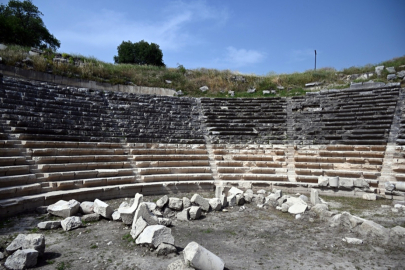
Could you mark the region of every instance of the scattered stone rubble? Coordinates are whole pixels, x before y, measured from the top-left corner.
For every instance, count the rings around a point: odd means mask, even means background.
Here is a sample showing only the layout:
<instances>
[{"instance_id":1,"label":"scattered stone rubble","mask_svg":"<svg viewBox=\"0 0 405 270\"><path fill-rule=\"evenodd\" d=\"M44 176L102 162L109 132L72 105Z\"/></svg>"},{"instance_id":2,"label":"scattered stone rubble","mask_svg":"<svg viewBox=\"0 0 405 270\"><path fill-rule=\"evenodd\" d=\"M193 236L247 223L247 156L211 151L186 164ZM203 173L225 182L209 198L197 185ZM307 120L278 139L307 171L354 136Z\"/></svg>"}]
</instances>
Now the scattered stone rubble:
<instances>
[{"instance_id":1,"label":"scattered stone rubble","mask_svg":"<svg viewBox=\"0 0 405 270\"><path fill-rule=\"evenodd\" d=\"M239 207L240 213L248 207L244 204L250 204L262 208L274 208L280 211L294 215L296 219L301 219L304 215L310 216L309 221L316 217L329 222L330 226L348 228L351 232L355 232L364 238L369 237L376 237L387 240L391 238L398 239L405 237L405 228L399 226L389 229L369 220L358 217L346 212L329 211L329 205L319 197L319 189L311 189L310 198L302 194L291 195L283 194L282 190L274 189L269 192L262 189L254 193L252 189L243 190L235 187L216 186L215 198L205 198L198 194L194 194L191 199L163 196L155 203L143 201L143 195L138 193L128 202L123 202L115 212L107 203L97 199L93 202L86 201L81 203L75 200L65 201L61 200L46 208L49 214L65 218L61 220L40 222L37 227L42 230L56 229L62 227L66 232L83 226L83 222L98 221L100 217L116 220L132 226L130 233L136 244L143 245L156 250L158 256L177 252L174 238L171 233L170 227L174 218L181 222L199 219L203 213L211 211L222 211L227 212L226 207ZM5 266L11 269L23 269L36 266L38 256L44 255L45 245L45 237L41 234L33 234L29 235L19 234L6 249L8 256ZM184 258L171 263L167 269L224 269L225 264L220 258L197 243L191 242L183 250ZM320 177L318 188L332 187L333 188L353 186L360 188L370 188L366 182L349 182L335 177L325 178ZM361 244L366 240L346 237L342 241L348 244ZM405 203L399 202L394 205L393 211L405 211ZM389 183L385 186L389 192L402 187ZM372 193L364 193L368 196L376 195ZM118 214L119 218L113 216Z\"/></svg>"},{"instance_id":2,"label":"scattered stone rubble","mask_svg":"<svg viewBox=\"0 0 405 270\"><path fill-rule=\"evenodd\" d=\"M6 252L8 256L6 260L5 265L8 269L13 269L17 270L30 268L36 266L38 257L44 255L45 249L45 238L43 234L19 234L6 248Z\"/></svg>"}]
</instances>

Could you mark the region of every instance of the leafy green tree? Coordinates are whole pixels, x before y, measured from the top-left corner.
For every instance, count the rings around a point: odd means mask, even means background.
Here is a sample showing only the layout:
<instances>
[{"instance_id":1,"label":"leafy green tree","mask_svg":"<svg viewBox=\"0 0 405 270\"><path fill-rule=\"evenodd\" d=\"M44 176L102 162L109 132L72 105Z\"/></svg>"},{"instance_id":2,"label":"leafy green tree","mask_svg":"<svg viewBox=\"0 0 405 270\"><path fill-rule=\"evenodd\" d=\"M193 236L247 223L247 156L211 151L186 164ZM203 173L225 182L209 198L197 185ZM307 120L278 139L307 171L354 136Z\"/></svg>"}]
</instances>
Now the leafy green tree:
<instances>
[{"instance_id":1,"label":"leafy green tree","mask_svg":"<svg viewBox=\"0 0 405 270\"><path fill-rule=\"evenodd\" d=\"M163 62L163 54L158 44L152 43L150 44L142 39L141 41L134 43L130 41L123 41L117 48L118 52L118 56L114 56L114 63L127 63L143 65L145 64L149 65L160 66L166 66Z\"/></svg>"},{"instance_id":2,"label":"leafy green tree","mask_svg":"<svg viewBox=\"0 0 405 270\"><path fill-rule=\"evenodd\" d=\"M3 4L0 5L0 41L6 43L15 44L23 46L46 48L47 47L55 49L60 47L60 41L55 38L46 28L40 16L43 16L36 6L32 4L31 0L25 0L22 2L15 0L10 0L7 6Z\"/></svg>"}]
</instances>

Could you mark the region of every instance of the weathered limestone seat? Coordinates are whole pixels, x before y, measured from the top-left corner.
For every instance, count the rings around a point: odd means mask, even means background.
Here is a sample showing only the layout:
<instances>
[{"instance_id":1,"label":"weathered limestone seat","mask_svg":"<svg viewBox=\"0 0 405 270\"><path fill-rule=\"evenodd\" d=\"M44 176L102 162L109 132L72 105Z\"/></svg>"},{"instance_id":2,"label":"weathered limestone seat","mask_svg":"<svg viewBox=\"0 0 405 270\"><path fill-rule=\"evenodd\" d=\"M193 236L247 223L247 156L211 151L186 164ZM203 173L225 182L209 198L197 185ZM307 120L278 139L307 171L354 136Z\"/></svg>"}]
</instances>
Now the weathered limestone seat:
<instances>
[{"instance_id":1,"label":"weathered limestone seat","mask_svg":"<svg viewBox=\"0 0 405 270\"><path fill-rule=\"evenodd\" d=\"M286 133L287 129L286 120L286 102L285 98L251 99L214 99L202 98L201 101L203 114L205 118L204 122L211 138L214 143L222 143L226 142L237 143L243 143L256 142L261 143L270 141L279 142L286 139Z\"/></svg>"},{"instance_id":2,"label":"weathered limestone seat","mask_svg":"<svg viewBox=\"0 0 405 270\"><path fill-rule=\"evenodd\" d=\"M312 146L296 146L295 156L294 157L296 178L298 182L317 182L319 176L330 176L328 177L338 176L344 178L364 179L368 181L375 180L380 176L385 152L385 146L373 145L375 146L351 145L338 145L320 146L314 145Z\"/></svg>"},{"instance_id":3,"label":"weathered limestone seat","mask_svg":"<svg viewBox=\"0 0 405 270\"><path fill-rule=\"evenodd\" d=\"M229 145L220 144L216 145L213 145L213 151L215 155L219 178L225 181L233 181L237 180L242 181L288 181L287 172L287 167L285 155L285 146L279 145Z\"/></svg>"},{"instance_id":4,"label":"weathered limestone seat","mask_svg":"<svg viewBox=\"0 0 405 270\"><path fill-rule=\"evenodd\" d=\"M130 144L130 152L133 156L134 161L139 173L141 182L182 181L212 181L213 179L212 172L210 166L208 154L205 145L198 144L194 145L172 144Z\"/></svg>"}]
</instances>

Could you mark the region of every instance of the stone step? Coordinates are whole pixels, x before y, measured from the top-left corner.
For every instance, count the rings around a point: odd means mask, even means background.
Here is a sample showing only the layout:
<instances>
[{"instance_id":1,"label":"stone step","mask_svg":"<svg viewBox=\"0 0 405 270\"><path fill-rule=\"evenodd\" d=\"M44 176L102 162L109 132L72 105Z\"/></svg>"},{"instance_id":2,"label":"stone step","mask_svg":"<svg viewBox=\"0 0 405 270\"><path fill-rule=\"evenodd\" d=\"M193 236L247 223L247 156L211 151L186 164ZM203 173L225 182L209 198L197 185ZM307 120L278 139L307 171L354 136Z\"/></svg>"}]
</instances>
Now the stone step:
<instances>
[{"instance_id":1,"label":"stone step","mask_svg":"<svg viewBox=\"0 0 405 270\"><path fill-rule=\"evenodd\" d=\"M72 180L79 179L94 178L109 177L113 177L126 175L132 175L135 173L131 167L130 169L99 169L93 170L73 171L53 172L49 172L41 174L37 174L37 179L40 181L51 181Z\"/></svg>"},{"instance_id":2,"label":"stone step","mask_svg":"<svg viewBox=\"0 0 405 270\"><path fill-rule=\"evenodd\" d=\"M142 175L140 179L144 182L154 182L175 181L190 181L209 180L213 180L213 178L212 173L200 173L196 174L172 174L152 175Z\"/></svg>"},{"instance_id":3,"label":"stone step","mask_svg":"<svg viewBox=\"0 0 405 270\"><path fill-rule=\"evenodd\" d=\"M134 155L132 159L135 161L173 161L192 160L208 160L208 156L206 155L138 155Z\"/></svg>"},{"instance_id":4,"label":"stone step","mask_svg":"<svg viewBox=\"0 0 405 270\"><path fill-rule=\"evenodd\" d=\"M108 149L98 148L41 148L29 148L28 147L27 152L33 156L59 156L82 155L121 155L128 154L128 150L122 148L116 149L112 149L106 148Z\"/></svg>"},{"instance_id":5,"label":"stone step","mask_svg":"<svg viewBox=\"0 0 405 270\"><path fill-rule=\"evenodd\" d=\"M1 176L0 179L0 187L9 187L23 185L31 184L37 182L35 174L26 174L24 175L19 175L5 176Z\"/></svg>"},{"instance_id":6,"label":"stone step","mask_svg":"<svg viewBox=\"0 0 405 270\"><path fill-rule=\"evenodd\" d=\"M71 155L73 156L40 156L31 158L37 163L35 164L46 164L67 163L90 162L111 162L128 161L129 159L127 155L83 155L75 156Z\"/></svg>"},{"instance_id":7,"label":"stone step","mask_svg":"<svg viewBox=\"0 0 405 270\"><path fill-rule=\"evenodd\" d=\"M6 187L0 188L0 198L3 199L11 198L29 195L41 193L41 184L36 183L34 184L22 185L18 186Z\"/></svg>"},{"instance_id":8,"label":"stone step","mask_svg":"<svg viewBox=\"0 0 405 270\"><path fill-rule=\"evenodd\" d=\"M287 165L286 164L285 162L275 162L255 161L248 161L249 166L252 167L256 166L257 167L263 167L280 168ZM220 167L244 167L245 163L246 162L238 161L217 161L217 166Z\"/></svg>"},{"instance_id":9,"label":"stone step","mask_svg":"<svg viewBox=\"0 0 405 270\"><path fill-rule=\"evenodd\" d=\"M209 166L210 164L208 159L206 160L189 160L169 161L139 161L135 163L136 167L140 168L155 167L188 167Z\"/></svg>"},{"instance_id":10,"label":"stone step","mask_svg":"<svg viewBox=\"0 0 405 270\"><path fill-rule=\"evenodd\" d=\"M255 181L288 181L288 178L286 174L221 174L220 172L219 177L222 180L236 180Z\"/></svg>"},{"instance_id":11,"label":"stone step","mask_svg":"<svg viewBox=\"0 0 405 270\"><path fill-rule=\"evenodd\" d=\"M124 144L120 143L97 142L86 142L66 141L21 141L22 146L26 148L122 148Z\"/></svg>"},{"instance_id":12,"label":"stone step","mask_svg":"<svg viewBox=\"0 0 405 270\"><path fill-rule=\"evenodd\" d=\"M14 166L1 166L0 169L0 176L20 175L25 174L29 174L29 165L18 165Z\"/></svg>"},{"instance_id":13,"label":"stone step","mask_svg":"<svg viewBox=\"0 0 405 270\"><path fill-rule=\"evenodd\" d=\"M38 169L38 172L47 172L70 171L87 170L104 169L114 169L131 168L131 163L128 161L124 161L120 162L90 162L78 163L46 164L40 164L35 167ZM31 171L33 171L33 168L31 168Z\"/></svg>"},{"instance_id":14,"label":"stone step","mask_svg":"<svg viewBox=\"0 0 405 270\"><path fill-rule=\"evenodd\" d=\"M209 167L199 167L196 166L192 167L171 167L145 168L139 168L138 171L140 175L145 175L164 174L179 174L200 173L211 173L211 168Z\"/></svg>"},{"instance_id":15,"label":"stone step","mask_svg":"<svg viewBox=\"0 0 405 270\"><path fill-rule=\"evenodd\" d=\"M22 156L4 156L6 157L1 156L0 159L0 166L7 166L18 165L22 165L27 164L26 157Z\"/></svg>"},{"instance_id":16,"label":"stone step","mask_svg":"<svg viewBox=\"0 0 405 270\"><path fill-rule=\"evenodd\" d=\"M207 153L206 149L131 149L129 154L136 155L192 155L207 154Z\"/></svg>"}]
</instances>

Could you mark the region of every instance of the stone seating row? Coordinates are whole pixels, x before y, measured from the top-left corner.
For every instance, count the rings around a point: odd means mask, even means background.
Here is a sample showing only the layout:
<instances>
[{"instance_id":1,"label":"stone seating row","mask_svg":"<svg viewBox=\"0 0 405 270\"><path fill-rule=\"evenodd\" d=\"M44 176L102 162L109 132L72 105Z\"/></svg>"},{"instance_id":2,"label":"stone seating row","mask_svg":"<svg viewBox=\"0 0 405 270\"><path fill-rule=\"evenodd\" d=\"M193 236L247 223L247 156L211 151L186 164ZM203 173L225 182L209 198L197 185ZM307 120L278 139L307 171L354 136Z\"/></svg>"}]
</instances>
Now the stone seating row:
<instances>
[{"instance_id":1,"label":"stone seating row","mask_svg":"<svg viewBox=\"0 0 405 270\"><path fill-rule=\"evenodd\" d=\"M216 163L219 179L226 181L233 181L237 180L242 181L288 181L285 146L281 145L269 145L223 144L213 145L213 152Z\"/></svg>"},{"instance_id":2,"label":"stone seating row","mask_svg":"<svg viewBox=\"0 0 405 270\"><path fill-rule=\"evenodd\" d=\"M337 176L345 178L351 178L371 180L377 180L381 175L381 171L385 154L386 145L370 145L366 146L360 145L332 145L324 146L315 145L311 146L295 146L295 152L294 157L296 178L298 182L317 182L319 176Z\"/></svg>"}]
</instances>

